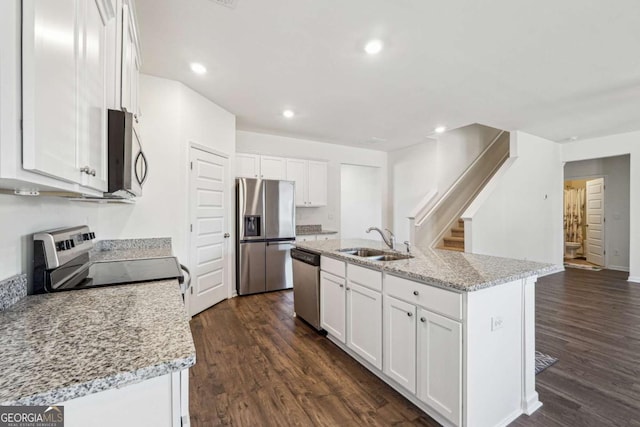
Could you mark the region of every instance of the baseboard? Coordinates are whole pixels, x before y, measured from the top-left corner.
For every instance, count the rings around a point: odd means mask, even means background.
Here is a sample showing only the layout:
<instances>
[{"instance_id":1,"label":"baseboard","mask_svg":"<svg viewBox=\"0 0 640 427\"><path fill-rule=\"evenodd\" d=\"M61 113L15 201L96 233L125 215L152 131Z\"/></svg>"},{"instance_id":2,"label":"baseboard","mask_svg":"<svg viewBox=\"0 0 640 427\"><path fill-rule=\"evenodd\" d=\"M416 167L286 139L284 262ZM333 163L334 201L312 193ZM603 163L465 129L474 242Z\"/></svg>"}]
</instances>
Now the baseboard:
<instances>
[{"instance_id":1,"label":"baseboard","mask_svg":"<svg viewBox=\"0 0 640 427\"><path fill-rule=\"evenodd\" d=\"M629 272L629 267L621 266L609 265L611 266L607 266L606 269L620 271L625 272Z\"/></svg>"},{"instance_id":2,"label":"baseboard","mask_svg":"<svg viewBox=\"0 0 640 427\"><path fill-rule=\"evenodd\" d=\"M552 269L546 272L539 275L538 274L538 278L543 277L565 271L565 269L564 265L555 265Z\"/></svg>"},{"instance_id":3,"label":"baseboard","mask_svg":"<svg viewBox=\"0 0 640 427\"><path fill-rule=\"evenodd\" d=\"M629 276L627 280L630 282L639 283L640 283L640 276Z\"/></svg>"}]
</instances>

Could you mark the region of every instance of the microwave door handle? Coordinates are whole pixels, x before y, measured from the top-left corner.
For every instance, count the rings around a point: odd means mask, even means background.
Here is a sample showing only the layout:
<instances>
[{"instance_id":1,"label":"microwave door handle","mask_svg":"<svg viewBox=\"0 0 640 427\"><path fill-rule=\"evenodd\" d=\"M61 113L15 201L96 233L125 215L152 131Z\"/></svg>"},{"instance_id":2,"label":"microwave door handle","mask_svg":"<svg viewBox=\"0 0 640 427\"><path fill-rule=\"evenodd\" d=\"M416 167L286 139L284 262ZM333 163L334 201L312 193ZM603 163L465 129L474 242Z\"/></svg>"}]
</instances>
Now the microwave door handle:
<instances>
[{"instance_id":1,"label":"microwave door handle","mask_svg":"<svg viewBox=\"0 0 640 427\"><path fill-rule=\"evenodd\" d=\"M136 157L134 164L134 171L136 179L139 185L142 185L143 181L138 174L138 166L137 168L138 163L140 160L142 155L142 151L140 151Z\"/></svg>"},{"instance_id":2,"label":"microwave door handle","mask_svg":"<svg viewBox=\"0 0 640 427\"><path fill-rule=\"evenodd\" d=\"M144 167L144 171L143 175L142 180L140 183L141 187L146 181L148 176L148 162L146 157L143 151L141 150L139 155L141 155L143 162Z\"/></svg>"}]
</instances>

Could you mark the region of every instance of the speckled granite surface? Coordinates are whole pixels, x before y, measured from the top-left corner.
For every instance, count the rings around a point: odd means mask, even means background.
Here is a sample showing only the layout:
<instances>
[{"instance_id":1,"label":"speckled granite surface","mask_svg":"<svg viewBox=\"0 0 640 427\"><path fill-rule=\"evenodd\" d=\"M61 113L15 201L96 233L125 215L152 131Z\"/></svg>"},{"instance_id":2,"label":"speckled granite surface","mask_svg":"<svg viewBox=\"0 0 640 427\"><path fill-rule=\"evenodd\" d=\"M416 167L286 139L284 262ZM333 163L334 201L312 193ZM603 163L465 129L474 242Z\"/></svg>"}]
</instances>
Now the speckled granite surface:
<instances>
[{"instance_id":1,"label":"speckled granite surface","mask_svg":"<svg viewBox=\"0 0 640 427\"><path fill-rule=\"evenodd\" d=\"M296 225L296 235L302 236L307 235L322 235L337 234L337 231L329 230L323 230L321 225L317 224L312 225Z\"/></svg>"},{"instance_id":2,"label":"speckled granite surface","mask_svg":"<svg viewBox=\"0 0 640 427\"><path fill-rule=\"evenodd\" d=\"M195 364L195 349L177 281L171 280L126 286L118 286L31 296L23 299L0 314L0 405L26 404L31 405L47 405L134 383L190 367Z\"/></svg>"},{"instance_id":3,"label":"speckled granite surface","mask_svg":"<svg viewBox=\"0 0 640 427\"><path fill-rule=\"evenodd\" d=\"M101 251L126 250L135 249L166 249L171 250L171 238L148 238L144 239L130 239L108 240L102 240L95 243L94 250Z\"/></svg>"},{"instance_id":4,"label":"speckled granite surface","mask_svg":"<svg viewBox=\"0 0 640 427\"><path fill-rule=\"evenodd\" d=\"M362 247L389 250L383 242L363 239L351 239L345 240L335 239L331 240L304 242L296 242L297 247L313 251L328 256L390 273L395 275L445 288L466 292L475 291L527 277L553 271L558 267L554 265L534 262L434 249L429 251L411 250L415 258L410 259L386 262L369 260L364 258L337 252L340 249Z\"/></svg>"},{"instance_id":5,"label":"speckled granite surface","mask_svg":"<svg viewBox=\"0 0 640 427\"><path fill-rule=\"evenodd\" d=\"M0 311L3 311L27 295L27 276L24 274L20 274L9 278L0 282Z\"/></svg>"}]
</instances>

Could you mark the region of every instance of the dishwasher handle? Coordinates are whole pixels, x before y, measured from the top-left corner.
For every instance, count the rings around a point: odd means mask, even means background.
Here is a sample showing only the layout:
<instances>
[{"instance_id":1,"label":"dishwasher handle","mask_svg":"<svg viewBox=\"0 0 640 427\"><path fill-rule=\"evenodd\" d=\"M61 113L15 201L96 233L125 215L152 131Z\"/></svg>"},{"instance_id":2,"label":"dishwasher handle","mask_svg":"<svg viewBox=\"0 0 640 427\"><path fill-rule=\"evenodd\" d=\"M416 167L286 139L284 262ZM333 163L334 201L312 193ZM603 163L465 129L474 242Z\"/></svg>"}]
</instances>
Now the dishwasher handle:
<instances>
[{"instance_id":1,"label":"dishwasher handle","mask_svg":"<svg viewBox=\"0 0 640 427\"><path fill-rule=\"evenodd\" d=\"M306 251L296 248L292 248L290 252L291 254L291 258L298 261L314 266L320 266L320 255L315 253Z\"/></svg>"}]
</instances>

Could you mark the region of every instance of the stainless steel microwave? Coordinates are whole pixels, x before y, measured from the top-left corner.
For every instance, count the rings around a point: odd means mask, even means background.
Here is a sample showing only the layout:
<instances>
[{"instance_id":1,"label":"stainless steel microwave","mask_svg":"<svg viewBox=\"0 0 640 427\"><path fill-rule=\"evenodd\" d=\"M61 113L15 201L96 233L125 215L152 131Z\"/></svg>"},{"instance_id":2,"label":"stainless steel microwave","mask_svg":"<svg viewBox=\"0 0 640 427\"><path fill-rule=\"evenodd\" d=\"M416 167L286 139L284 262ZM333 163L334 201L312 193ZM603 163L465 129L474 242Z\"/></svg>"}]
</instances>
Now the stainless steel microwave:
<instances>
[{"instance_id":1,"label":"stainless steel microwave","mask_svg":"<svg viewBox=\"0 0 640 427\"><path fill-rule=\"evenodd\" d=\"M142 188L147 178L148 172L148 162L142 148L134 117L131 113L115 110L108 110L108 195L125 198L138 197L142 195Z\"/></svg>"}]
</instances>

